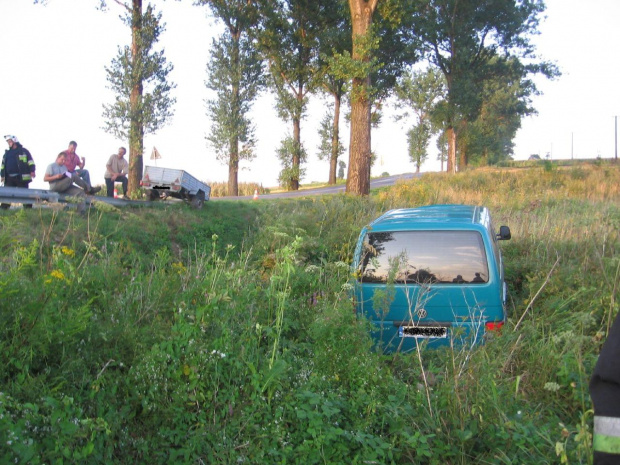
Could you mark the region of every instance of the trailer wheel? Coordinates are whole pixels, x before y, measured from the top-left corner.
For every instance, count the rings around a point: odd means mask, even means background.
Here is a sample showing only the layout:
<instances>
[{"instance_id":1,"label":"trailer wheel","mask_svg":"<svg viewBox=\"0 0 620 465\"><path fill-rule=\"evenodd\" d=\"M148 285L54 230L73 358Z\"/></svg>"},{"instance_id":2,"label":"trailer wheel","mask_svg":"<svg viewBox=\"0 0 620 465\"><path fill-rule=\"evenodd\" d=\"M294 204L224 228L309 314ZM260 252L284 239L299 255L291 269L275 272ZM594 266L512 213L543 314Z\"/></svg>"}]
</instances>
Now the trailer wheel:
<instances>
[{"instance_id":1,"label":"trailer wheel","mask_svg":"<svg viewBox=\"0 0 620 465\"><path fill-rule=\"evenodd\" d=\"M200 209L203 207L205 199L205 194L204 192L200 190L192 198L190 202L191 207L196 209Z\"/></svg>"},{"instance_id":2,"label":"trailer wheel","mask_svg":"<svg viewBox=\"0 0 620 465\"><path fill-rule=\"evenodd\" d=\"M158 200L160 197L157 191L153 189L150 189L148 193L149 200L152 201Z\"/></svg>"}]
</instances>

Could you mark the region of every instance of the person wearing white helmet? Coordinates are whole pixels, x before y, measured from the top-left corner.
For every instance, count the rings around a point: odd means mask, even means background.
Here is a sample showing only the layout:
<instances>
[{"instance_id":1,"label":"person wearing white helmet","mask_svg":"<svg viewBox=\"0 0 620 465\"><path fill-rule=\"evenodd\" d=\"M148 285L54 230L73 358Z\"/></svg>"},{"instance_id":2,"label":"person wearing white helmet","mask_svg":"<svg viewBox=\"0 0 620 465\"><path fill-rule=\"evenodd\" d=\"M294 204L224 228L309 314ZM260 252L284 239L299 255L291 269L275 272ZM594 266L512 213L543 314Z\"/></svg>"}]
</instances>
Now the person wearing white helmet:
<instances>
[{"instance_id":1,"label":"person wearing white helmet","mask_svg":"<svg viewBox=\"0 0 620 465\"><path fill-rule=\"evenodd\" d=\"M0 181L3 182L5 187L13 187L28 188L30 183L35 176L36 167L30 152L20 144L16 136L12 135L3 136L10 147L4 153L0 167ZM1 203L0 207L4 209L8 209L10 204ZM24 208L32 208L32 204L24 204Z\"/></svg>"}]
</instances>

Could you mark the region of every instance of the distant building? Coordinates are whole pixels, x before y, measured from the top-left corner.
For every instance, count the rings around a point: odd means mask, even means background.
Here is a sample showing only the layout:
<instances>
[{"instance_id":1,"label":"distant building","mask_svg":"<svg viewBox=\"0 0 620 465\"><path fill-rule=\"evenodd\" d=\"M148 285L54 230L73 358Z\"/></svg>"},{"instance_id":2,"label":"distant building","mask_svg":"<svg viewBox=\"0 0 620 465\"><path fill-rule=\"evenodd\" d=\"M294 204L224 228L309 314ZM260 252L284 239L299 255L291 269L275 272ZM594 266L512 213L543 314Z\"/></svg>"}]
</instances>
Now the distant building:
<instances>
[{"instance_id":1,"label":"distant building","mask_svg":"<svg viewBox=\"0 0 620 465\"><path fill-rule=\"evenodd\" d=\"M541 160L540 156L536 154L533 154L529 156L528 160Z\"/></svg>"}]
</instances>

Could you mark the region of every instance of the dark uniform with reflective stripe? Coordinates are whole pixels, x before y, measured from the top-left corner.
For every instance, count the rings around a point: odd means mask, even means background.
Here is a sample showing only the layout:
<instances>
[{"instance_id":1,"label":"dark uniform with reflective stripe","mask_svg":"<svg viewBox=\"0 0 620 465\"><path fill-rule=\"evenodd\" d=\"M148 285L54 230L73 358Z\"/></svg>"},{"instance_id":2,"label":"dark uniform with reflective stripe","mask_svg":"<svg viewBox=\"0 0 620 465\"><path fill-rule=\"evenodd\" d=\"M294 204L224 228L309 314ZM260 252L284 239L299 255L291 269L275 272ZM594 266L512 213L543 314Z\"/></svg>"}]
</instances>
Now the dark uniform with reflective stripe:
<instances>
[{"instance_id":1,"label":"dark uniform with reflective stripe","mask_svg":"<svg viewBox=\"0 0 620 465\"><path fill-rule=\"evenodd\" d=\"M594 435L593 440L595 465L615 465L620 464L620 314L619 312L612 326L595 367L590 383L590 393L594 406Z\"/></svg>"},{"instance_id":2,"label":"dark uniform with reflective stripe","mask_svg":"<svg viewBox=\"0 0 620 465\"><path fill-rule=\"evenodd\" d=\"M2 159L0 166L0 177L4 179L4 183L6 187L13 187L28 188L32 178L31 173L35 172L36 166L29 151L13 138L14 143L13 147L6 150ZM3 209L8 209L11 205L3 202L0 206ZM24 208L32 208L32 204L24 204Z\"/></svg>"}]
</instances>

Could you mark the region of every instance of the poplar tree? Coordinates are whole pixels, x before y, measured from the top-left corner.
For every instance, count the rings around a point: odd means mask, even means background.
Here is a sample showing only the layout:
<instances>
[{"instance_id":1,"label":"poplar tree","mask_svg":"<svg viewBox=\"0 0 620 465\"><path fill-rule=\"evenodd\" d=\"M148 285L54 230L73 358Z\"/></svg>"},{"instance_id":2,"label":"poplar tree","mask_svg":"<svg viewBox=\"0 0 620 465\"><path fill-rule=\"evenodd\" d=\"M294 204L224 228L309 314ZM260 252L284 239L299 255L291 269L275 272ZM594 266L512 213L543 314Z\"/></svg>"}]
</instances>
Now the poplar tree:
<instances>
[{"instance_id":1,"label":"poplar tree","mask_svg":"<svg viewBox=\"0 0 620 465\"><path fill-rule=\"evenodd\" d=\"M412 22L415 16L413 10L415 3L410 0L348 0L352 27L352 53L343 53L334 57L333 71L352 82L349 97L351 108L351 121L349 151L349 159L346 192L358 195L368 195L370 188L370 174L372 161L371 132L374 117L372 107L388 94L407 65L414 63L417 58L415 38L415 28Z\"/></svg>"},{"instance_id":2,"label":"poplar tree","mask_svg":"<svg viewBox=\"0 0 620 465\"><path fill-rule=\"evenodd\" d=\"M250 29L256 26L258 19L258 11L251 0L200 0L200 3L209 5L215 16L221 20L227 28L220 38L213 41L211 52L211 60L207 67L208 73L207 87L215 92L216 98L207 100L207 113L212 122L210 133L206 138L215 149L218 160L228 165L229 170L228 183L228 196L235 196L239 195L238 184L239 163L243 160L249 161L255 158L255 127L247 116L255 99L265 83L262 62L254 41L249 34Z\"/></svg>"},{"instance_id":3,"label":"poplar tree","mask_svg":"<svg viewBox=\"0 0 620 465\"><path fill-rule=\"evenodd\" d=\"M151 5L147 5L146 12L142 12L142 0L133 0L129 3L114 0L126 10L123 20L131 29L131 45L119 47L117 56L112 61L110 66L105 68L110 89L115 92L115 99L113 103L103 105L104 130L120 139L129 139L129 181L128 190L131 195L140 185L143 169L144 135L153 134L163 127L173 116L172 107L177 100L171 96L171 90L177 86L168 80L168 76L174 67L166 61L163 50L155 52L154 47L164 29L161 19L161 13L156 13Z\"/></svg>"},{"instance_id":4,"label":"poplar tree","mask_svg":"<svg viewBox=\"0 0 620 465\"><path fill-rule=\"evenodd\" d=\"M368 195L370 191L371 145L371 106L372 102L371 89L371 72L379 65L373 60L372 51L377 45L371 33L372 22L379 0L349 0L352 28L352 49L351 58L355 64L350 98L351 106L351 122L349 151L349 162L346 186L346 192L361 195Z\"/></svg>"},{"instance_id":5,"label":"poplar tree","mask_svg":"<svg viewBox=\"0 0 620 465\"><path fill-rule=\"evenodd\" d=\"M329 167L328 184L332 185L336 183L339 157L343 155L344 151L340 135L340 121L342 104L349 87L348 80L339 75L338 71L333 69L335 56L352 49L350 18L344 2L334 2L331 21L327 23L321 34L319 48L319 69L318 73L319 85L319 90L333 99L333 103L328 106L329 110L325 115L320 128L321 144L318 155L321 160L325 159L329 160Z\"/></svg>"},{"instance_id":6,"label":"poplar tree","mask_svg":"<svg viewBox=\"0 0 620 465\"><path fill-rule=\"evenodd\" d=\"M320 124L319 132L320 140L320 144L318 148L318 159L323 160L328 159L330 163L329 177L328 184L332 185L336 183L337 170L339 157L344 153L344 148L340 140L339 133L339 127L338 120L340 115L339 106L337 111L334 110L334 105L329 105ZM337 99L338 104L341 102Z\"/></svg>"},{"instance_id":7,"label":"poplar tree","mask_svg":"<svg viewBox=\"0 0 620 465\"><path fill-rule=\"evenodd\" d=\"M412 116L415 124L407 131L408 151L409 157L416 167L416 172L420 172L421 166L428 157L427 149L431 136L438 130L433 124L434 113L437 105L445 96L445 87L443 77L439 71L431 68L423 72L412 72L405 75L396 86L395 93L398 100L396 109L403 109L402 113L397 115L396 121Z\"/></svg>"},{"instance_id":8,"label":"poplar tree","mask_svg":"<svg viewBox=\"0 0 620 465\"><path fill-rule=\"evenodd\" d=\"M283 160L280 176L281 181L289 190L298 190L303 171L301 164L305 161L306 153L302 143L301 132L301 123L306 113L309 95L316 90L318 83L317 74L319 67L319 49L321 33L334 18L334 12L338 5L332 0L276 0L262 2L262 22L259 36L261 49L268 63L272 87L276 95L277 102L276 107L279 117L285 121L292 123L292 135L283 140L277 154Z\"/></svg>"}]
</instances>

